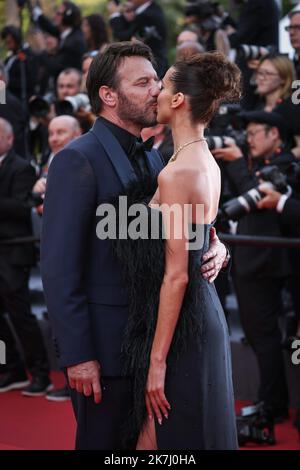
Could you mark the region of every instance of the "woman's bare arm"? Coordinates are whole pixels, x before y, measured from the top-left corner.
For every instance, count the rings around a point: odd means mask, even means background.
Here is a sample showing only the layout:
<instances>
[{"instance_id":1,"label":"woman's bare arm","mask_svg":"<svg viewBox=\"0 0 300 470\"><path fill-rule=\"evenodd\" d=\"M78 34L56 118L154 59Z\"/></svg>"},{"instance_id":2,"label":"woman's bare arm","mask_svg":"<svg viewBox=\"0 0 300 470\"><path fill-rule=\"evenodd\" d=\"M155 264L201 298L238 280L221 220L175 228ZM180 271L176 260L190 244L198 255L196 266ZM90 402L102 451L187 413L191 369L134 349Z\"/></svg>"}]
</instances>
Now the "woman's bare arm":
<instances>
[{"instance_id":1,"label":"woman's bare arm","mask_svg":"<svg viewBox=\"0 0 300 470\"><path fill-rule=\"evenodd\" d=\"M149 417L152 417L153 410L160 424L163 416L167 417L170 406L165 396L164 389L167 357L177 323L188 282L188 241L186 237L188 220L184 220L183 205L189 203L188 197L189 189L187 185L187 179L178 174L174 176L173 172L168 171L161 174L159 178L160 202L166 236L165 263L165 271L160 293L158 316L155 334L151 352L146 394L146 400ZM171 206L176 209L176 216L169 216Z\"/></svg>"}]
</instances>

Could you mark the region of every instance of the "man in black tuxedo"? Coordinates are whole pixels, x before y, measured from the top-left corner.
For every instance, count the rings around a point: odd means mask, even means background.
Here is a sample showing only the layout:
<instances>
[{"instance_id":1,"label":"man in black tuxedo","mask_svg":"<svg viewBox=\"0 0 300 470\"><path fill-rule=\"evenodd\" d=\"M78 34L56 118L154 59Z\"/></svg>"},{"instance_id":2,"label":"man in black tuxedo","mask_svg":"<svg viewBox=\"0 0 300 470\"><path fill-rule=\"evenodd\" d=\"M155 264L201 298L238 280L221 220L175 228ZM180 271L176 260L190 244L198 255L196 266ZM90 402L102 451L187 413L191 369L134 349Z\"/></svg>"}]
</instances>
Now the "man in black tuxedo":
<instances>
[{"instance_id":1,"label":"man in black tuxedo","mask_svg":"<svg viewBox=\"0 0 300 470\"><path fill-rule=\"evenodd\" d=\"M233 273L242 324L245 334L257 357L260 375L260 386L257 398L271 408L275 419L281 420L288 416L288 396L278 318L282 311L281 292L288 276L292 275L292 271L287 249L279 247L243 246L237 246L234 251L233 262L234 268ZM231 144L225 148L212 151L216 158L222 158L225 162L224 169L234 192L238 196L258 186L259 182L256 172L267 166L274 165L284 174L295 160L294 156L284 145L284 126L280 115L263 111L244 112L243 117L247 126L247 138L251 159L251 165L247 163L242 151L236 144ZM278 237L283 236L283 228L280 214L273 210L253 210L248 211L238 222L237 233L243 235Z\"/></svg>"},{"instance_id":2,"label":"man in black tuxedo","mask_svg":"<svg viewBox=\"0 0 300 470\"><path fill-rule=\"evenodd\" d=\"M13 133L11 125L0 117L0 337L6 343L7 357L7 363L4 367L0 366L0 371L5 372L0 379L0 393L17 389L24 389L22 393L28 396L35 396L45 394L50 387L49 368L46 352L36 318L31 312L28 287L30 268L35 263L35 252L33 244L5 244L4 240L32 236L31 217L31 208L29 202L32 187L36 179L33 167L23 159L17 156L12 149L13 143ZM7 322L4 317L4 313L8 314L23 349L25 360L25 365L16 347L15 341ZM25 368L29 370L32 377L31 383L29 383Z\"/></svg>"},{"instance_id":3,"label":"man in black tuxedo","mask_svg":"<svg viewBox=\"0 0 300 470\"><path fill-rule=\"evenodd\" d=\"M81 13L79 7L72 2L68 1L63 1L61 5L56 9L54 23L53 23L44 15L40 7L34 7L32 16L34 20L42 30L59 39L59 47L57 52L52 56L48 56L47 60L46 67L50 75L56 78L63 69L73 67L81 70L81 63L83 55L86 51L86 45L81 28Z\"/></svg>"},{"instance_id":4,"label":"man in black tuxedo","mask_svg":"<svg viewBox=\"0 0 300 470\"><path fill-rule=\"evenodd\" d=\"M41 260L43 282L48 309L55 333L61 367L65 368L72 391L72 401L77 423L76 448L81 449L120 449L123 444L122 428L131 407L131 377L122 377L121 344L128 317L128 301L122 278L121 266L113 253L110 239L100 240L96 233L97 221L96 212L99 205L123 194L129 182L138 180L147 174L155 178L165 165L157 150L150 150L149 143L143 148L140 138L141 128L153 126L156 122L156 106L160 89L158 77L152 65L153 57L149 48L141 43L112 43L104 52L95 57L91 65L87 81L87 88L93 111L98 117L92 129L59 152L52 163L48 174L43 221ZM226 248L216 239L211 244L209 256L210 277L214 277L222 265L225 258Z\"/></svg>"},{"instance_id":5,"label":"man in black tuxedo","mask_svg":"<svg viewBox=\"0 0 300 470\"><path fill-rule=\"evenodd\" d=\"M134 38L141 40L150 47L154 55L157 65L156 69L160 78L164 75L168 67L167 58L167 29L165 16L163 11L159 5L154 1L144 0L131 0L118 7L114 1L109 2L108 8L111 15L110 20L110 24L115 39L119 41L128 41Z\"/></svg>"}]
</instances>

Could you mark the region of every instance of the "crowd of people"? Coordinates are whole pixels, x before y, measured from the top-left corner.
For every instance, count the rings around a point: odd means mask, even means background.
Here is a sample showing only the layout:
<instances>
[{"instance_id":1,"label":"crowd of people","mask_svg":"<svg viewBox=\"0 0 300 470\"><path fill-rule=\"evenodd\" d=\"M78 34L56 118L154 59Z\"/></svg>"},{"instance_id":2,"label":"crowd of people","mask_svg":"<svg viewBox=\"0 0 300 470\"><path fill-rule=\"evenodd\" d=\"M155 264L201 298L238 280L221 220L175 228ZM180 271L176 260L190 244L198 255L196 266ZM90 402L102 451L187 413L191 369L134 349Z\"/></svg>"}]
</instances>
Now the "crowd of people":
<instances>
[{"instance_id":1,"label":"crowd of people","mask_svg":"<svg viewBox=\"0 0 300 470\"><path fill-rule=\"evenodd\" d=\"M232 252L231 282L223 275L216 279L216 287L226 312L226 295L233 289L237 298L240 317L245 336L256 356L260 379L257 401L270 410L274 419L279 422L288 418L289 401L284 362L284 348L291 353L293 340L300 339L300 311L299 276L300 248L289 248L288 239L300 237L300 111L297 88L300 77L300 8L291 12L287 29L294 52L292 60L278 51L278 26L280 15L276 0L234 0L241 11L238 21L234 19L216 2L196 0L188 3L182 14L184 26L177 38L175 62L186 61L195 55L217 50L240 67L243 79L243 96L239 103L222 102L205 132L208 145L221 171L222 187L217 227L220 231L242 235L270 237L270 247L236 245ZM72 2L63 1L56 10L54 19L49 19L38 5L31 10L31 20L39 40L39 48L28 46L18 28L7 24L0 33L8 55L0 65L0 78L6 85L6 103L0 106L0 337L7 344L7 364L0 367L0 393L18 389L26 396L46 395L58 400L69 399L69 388L52 392L48 358L36 318L31 312L28 282L31 268L38 262L35 244L12 240L32 236L32 217L43 218L43 206L49 167L62 149L79 136L88 133L97 120L99 111L92 105L87 89L90 67L95 57L101 56L110 43L128 41L149 45L155 59L157 76L162 79L169 67L168 48L168 27L164 10L153 0L130 0L119 4L112 0L107 5L107 21L97 12L83 18L80 8ZM143 141L153 137L152 143L167 163L174 151L172 134L167 123L154 123L142 130ZM292 325L284 332L278 325L286 298L294 314ZM272 247L271 237L286 237L286 247ZM11 323L19 339L24 353L22 358L17 347ZM117 87L113 77L106 76L111 88ZM190 89L190 97L198 90Z\"/></svg>"}]
</instances>

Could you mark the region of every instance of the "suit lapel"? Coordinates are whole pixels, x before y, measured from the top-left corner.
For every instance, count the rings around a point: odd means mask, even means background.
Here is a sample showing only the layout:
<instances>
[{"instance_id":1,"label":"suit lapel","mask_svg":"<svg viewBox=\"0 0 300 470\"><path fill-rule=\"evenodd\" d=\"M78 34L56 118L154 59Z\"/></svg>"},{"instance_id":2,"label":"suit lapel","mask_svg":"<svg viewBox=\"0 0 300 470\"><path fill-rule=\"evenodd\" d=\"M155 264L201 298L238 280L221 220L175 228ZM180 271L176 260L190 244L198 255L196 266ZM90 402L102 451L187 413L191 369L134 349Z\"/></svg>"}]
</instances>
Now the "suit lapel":
<instances>
[{"instance_id":1,"label":"suit lapel","mask_svg":"<svg viewBox=\"0 0 300 470\"><path fill-rule=\"evenodd\" d=\"M157 177L160 172L163 168L164 164L157 150L153 148L151 152L144 152L146 153L147 161L149 168L153 175L153 176Z\"/></svg>"},{"instance_id":2,"label":"suit lapel","mask_svg":"<svg viewBox=\"0 0 300 470\"><path fill-rule=\"evenodd\" d=\"M134 170L121 146L117 140L105 125L97 118L90 132L92 132L103 147L112 165L124 188L124 190L131 180L137 180Z\"/></svg>"}]
</instances>

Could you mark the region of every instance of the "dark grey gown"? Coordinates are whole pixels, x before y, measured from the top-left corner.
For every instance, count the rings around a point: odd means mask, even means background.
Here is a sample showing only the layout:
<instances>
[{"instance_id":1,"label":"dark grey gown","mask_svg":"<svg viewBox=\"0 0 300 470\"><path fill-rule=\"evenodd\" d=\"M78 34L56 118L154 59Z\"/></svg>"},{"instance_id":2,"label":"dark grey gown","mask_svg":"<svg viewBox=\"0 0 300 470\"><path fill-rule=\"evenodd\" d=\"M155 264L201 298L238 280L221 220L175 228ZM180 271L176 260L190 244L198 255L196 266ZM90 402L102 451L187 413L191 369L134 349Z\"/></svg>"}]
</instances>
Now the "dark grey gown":
<instances>
[{"instance_id":1,"label":"dark grey gown","mask_svg":"<svg viewBox=\"0 0 300 470\"><path fill-rule=\"evenodd\" d=\"M192 230L203 235L197 250L189 250L189 280L178 322L168 356L165 389L166 396L172 408L168 420L164 419L162 425L156 424L158 450L168 450L237 449L237 444L232 377L230 346L226 321L215 287L202 278L200 271L202 256L208 249L210 229L212 225L191 225ZM161 285L164 274L164 257L165 243L162 236L158 239L132 240L116 240L114 246L115 253L122 263L124 280L128 293L130 314L123 342L124 375L132 377L134 404L132 411L124 430L124 436L134 441L138 436L146 417L145 392L151 347L155 331ZM135 186L127 189L128 205L146 200L148 195L154 194L154 189L144 182L140 189ZM152 209L148 209L147 217L150 219ZM162 222L160 217L160 235Z\"/></svg>"},{"instance_id":2,"label":"dark grey gown","mask_svg":"<svg viewBox=\"0 0 300 470\"><path fill-rule=\"evenodd\" d=\"M186 349L177 360L177 364L171 370L167 370L165 389L166 396L172 408L169 414L168 420L164 419L162 425L156 424L156 432L159 449L170 450L188 449L193 450L201 449L216 450L237 449L237 440L234 407L230 346L226 321L214 284L210 284L199 274L199 284L201 295L199 306L199 314L202 326L201 336L191 338ZM199 273L203 254L208 250L210 225L204 225L204 243L201 249L189 252L189 268Z\"/></svg>"}]
</instances>

